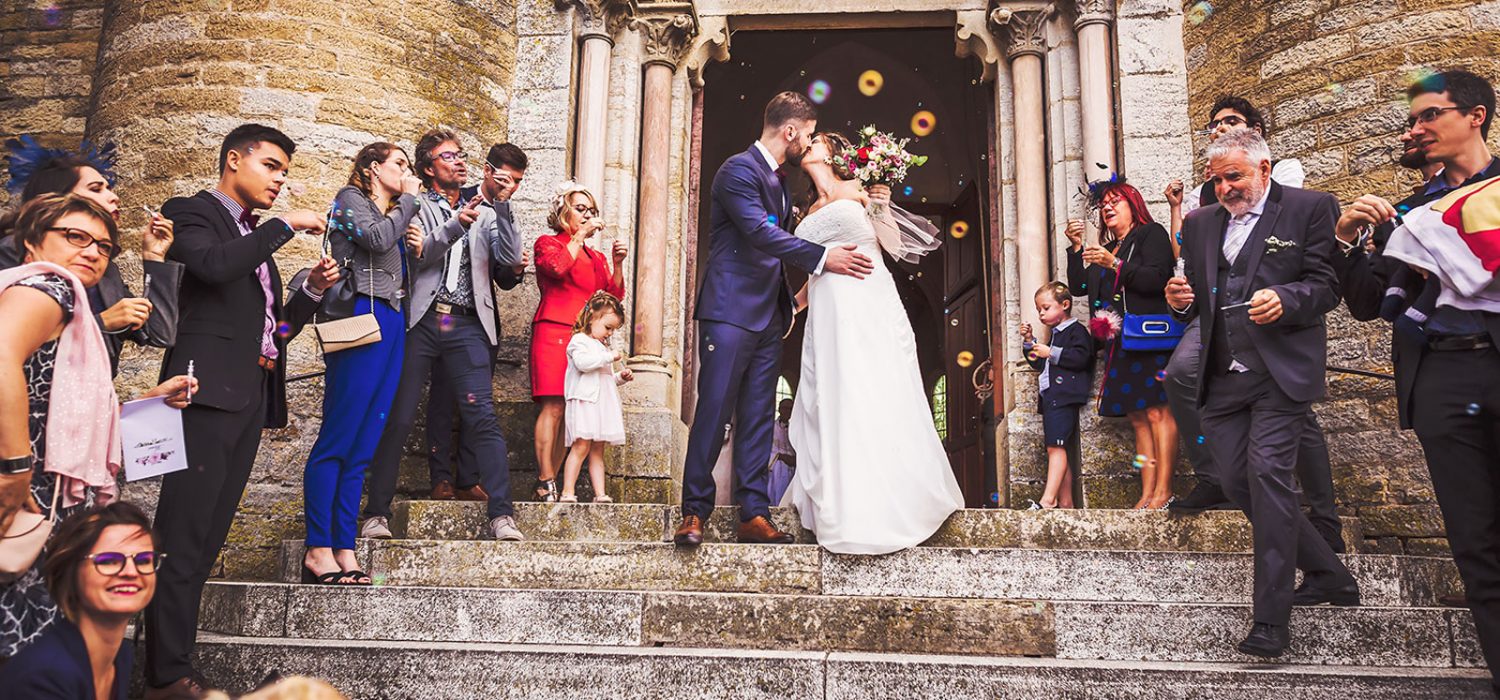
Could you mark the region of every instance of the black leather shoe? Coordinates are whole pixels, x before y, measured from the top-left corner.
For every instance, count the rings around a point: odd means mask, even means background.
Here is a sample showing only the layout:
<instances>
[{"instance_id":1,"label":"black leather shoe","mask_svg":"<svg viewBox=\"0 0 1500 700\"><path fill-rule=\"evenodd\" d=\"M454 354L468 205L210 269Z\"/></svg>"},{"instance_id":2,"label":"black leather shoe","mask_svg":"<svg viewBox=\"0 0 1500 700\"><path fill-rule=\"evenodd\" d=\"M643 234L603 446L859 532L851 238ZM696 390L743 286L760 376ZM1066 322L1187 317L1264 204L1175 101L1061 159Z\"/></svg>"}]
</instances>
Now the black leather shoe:
<instances>
[{"instance_id":1,"label":"black leather shoe","mask_svg":"<svg viewBox=\"0 0 1500 700\"><path fill-rule=\"evenodd\" d=\"M1360 605L1360 595L1357 583L1351 582L1342 586L1331 587L1320 584L1321 582L1305 580L1294 592L1293 605L1298 606L1306 606L1319 605L1327 603L1336 606L1351 607Z\"/></svg>"},{"instance_id":2,"label":"black leather shoe","mask_svg":"<svg viewBox=\"0 0 1500 700\"><path fill-rule=\"evenodd\" d=\"M1221 510L1234 509L1232 504L1218 485L1200 481L1190 494L1171 503L1168 507L1169 512L1177 514L1195 514L1210 510Z\"/></svg>"},{"instance_id":3,"label":"black leather shoe","mask_svg":"<svg viewBox=\"0 0 1500 700\"><path fill-rule=\"evenodd\" d=\"M1246 639L1237 645L1237 649L1242 653L1264 658L1274 658L1283 654L1289 643L1289 629L1285 626L1281 626L1262 623L1255 623Z\"/></svg>"}]
</instances>

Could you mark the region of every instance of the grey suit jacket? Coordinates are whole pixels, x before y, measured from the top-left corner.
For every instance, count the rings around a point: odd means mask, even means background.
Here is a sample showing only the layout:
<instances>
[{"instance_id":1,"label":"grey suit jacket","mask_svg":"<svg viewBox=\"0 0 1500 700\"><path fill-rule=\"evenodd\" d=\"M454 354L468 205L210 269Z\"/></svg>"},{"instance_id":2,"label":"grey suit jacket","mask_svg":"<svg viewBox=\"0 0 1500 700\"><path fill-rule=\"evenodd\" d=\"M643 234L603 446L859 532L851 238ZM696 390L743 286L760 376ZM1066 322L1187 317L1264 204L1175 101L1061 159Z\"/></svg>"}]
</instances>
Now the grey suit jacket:
<instances>
[{"instance_id":1,"label":"grey suit jacket","mask_svg":"<svg viewBox=\"0 0 1500 700\"><path fill-rule=\"evenodd\" d=\"M172 346L176 339L178 316L178 295L184 267L181 263L170 261L142 261L143 272L149 277L149 286L145 291L145 298L152 303L153 309L142 328L117 334L103 334L110 355L112 371L117 374L119 357L127 339L140 345L166 348ZM125 284L118 266L112 260L96 287L104 303L104 308L92 309L100 331L104 328L100 313L122 300L134 296ZM0 270L21 265L21 255L14 235L0 240Z\"/></svg>"},{"instance_id":2,"label":"grey suit jacket","mask_svg":"<svg viewBox=\"0 0 1500 700\"><path fill-rule=\"evenodd\" d=\"M418 221L424 232L422 255L409 264L412 290L407 321L409 328L415 327L431 307L443 283L445 257L452 246L465 236L469 238L472 279L478 316L491 345L498 344L498 321L494 291L495 284L506 290L514 288L522 281L525 273L517 275L511 267L499 261L507 257L506 247L501 238L503 225L510 226L509 202L498 203L504 211L491 209L489 205L480 205L480 216L466 231L454 213L446 198L437 193L427 192L419 197Z\"/></svg>"},{"instance_id":3,"label":"grey suit jacket","mask_svg":"<svg viewBox=\"0 0 1500 700\"><path fill-rule=\"evenodd\" d=\"M1248 256L1249 290L1271 289L1277 292L1283 307L1283 316L1268 325L1249 325L1251 339L1277 385L1293 400L1307 402L1321 397L1325 391L1326 335L1324 315L1340 302L1337 279L1330 260L1335 245L1333 227L1340 214L1336 199L1330 194L1296 188L1285 188L1273 182L1261 217L1248 237L1240 254ZM1183 224L1181 252L1196 301L1183 312L1173 311L1181 320L1201 319L1199 328L1204 349L1199 358L1199 377L1207 371L1214 328L1223 313L1245 313L1241 308L1221 313L1216 298L1222 241L1230 214L1219 203L1191 212ZM1198 401L1203 404L1203 381L1199 380Z\"/></svg>"}]
</instances>

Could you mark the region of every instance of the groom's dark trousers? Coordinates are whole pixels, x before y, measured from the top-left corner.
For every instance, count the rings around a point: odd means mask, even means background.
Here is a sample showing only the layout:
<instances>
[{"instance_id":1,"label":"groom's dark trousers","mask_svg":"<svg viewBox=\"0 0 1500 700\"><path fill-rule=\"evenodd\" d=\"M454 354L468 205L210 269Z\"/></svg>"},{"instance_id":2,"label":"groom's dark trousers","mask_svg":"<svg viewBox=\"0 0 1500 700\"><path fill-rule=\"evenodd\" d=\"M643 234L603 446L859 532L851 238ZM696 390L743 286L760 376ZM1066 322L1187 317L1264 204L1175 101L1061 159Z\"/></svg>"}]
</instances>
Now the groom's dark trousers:
<instances>
[{"instance_id":1,"label":"groom's dark trousers","mask_svg":"<svg viewBox=\"0 0 1500 700\"><path fill-rule=\"evenodd\" d=\"M694 316L698 323L698 378L697 409L689 435L683 481L682 513L706 519L711 515L715 499L714 467L731 421L735 427L733 463L741 521L769 515L768 470L782 340L792 320L792 298L783 269L783 262L808 273L818 271L825 254L824 247L799 239L783 228L790 218L790 203L770 160L755 146L728 159L715 175L711 191L709 251Z\"/></svg>"}]
</instances>

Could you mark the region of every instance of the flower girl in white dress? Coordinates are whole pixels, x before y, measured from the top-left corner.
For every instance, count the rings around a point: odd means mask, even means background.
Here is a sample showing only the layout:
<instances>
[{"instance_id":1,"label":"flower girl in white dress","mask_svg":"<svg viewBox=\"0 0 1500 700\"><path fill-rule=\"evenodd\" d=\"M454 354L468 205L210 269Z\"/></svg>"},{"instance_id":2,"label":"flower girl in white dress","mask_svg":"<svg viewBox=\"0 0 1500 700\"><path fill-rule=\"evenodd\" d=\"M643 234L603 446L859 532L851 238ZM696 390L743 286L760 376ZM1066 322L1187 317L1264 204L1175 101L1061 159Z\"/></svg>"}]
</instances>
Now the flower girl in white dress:
<instances>
[{"instance_id":1,"label":"flower girl in white dress","mask_svg":"<svg viewBox=\"0 0 1500 700\"><path fill-rule=\"evenodd\" d=\"M569 447L564 466L564 480L560 502L577 503L575 488L583 463L587 460L595 502L612 502L606 494L603 454L605 444L623 444L625 440L621 402L616 386L634 379L630 369L613 370L614 363L622 358L622 353L609 349L606 343L622 322L624 314L620 300L601 290L590 298L580 313L573 329L574 333L566 349L567 363L564 387L565 407L565 442Z\"/></svg>"}]
</instances>

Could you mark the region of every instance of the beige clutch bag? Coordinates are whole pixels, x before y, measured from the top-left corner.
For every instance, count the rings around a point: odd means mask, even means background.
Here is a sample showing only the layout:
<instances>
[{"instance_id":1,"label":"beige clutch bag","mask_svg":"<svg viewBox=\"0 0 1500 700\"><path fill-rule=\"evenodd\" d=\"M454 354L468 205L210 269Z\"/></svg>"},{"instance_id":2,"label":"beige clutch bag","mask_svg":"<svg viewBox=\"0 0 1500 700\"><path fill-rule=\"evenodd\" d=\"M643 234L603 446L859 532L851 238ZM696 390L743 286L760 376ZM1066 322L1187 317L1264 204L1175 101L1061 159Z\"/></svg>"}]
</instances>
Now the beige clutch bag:
<instances>
[{"instance_id":1,"label":"beige clutch bag","mask_svg":"<svg viewBox=\"0 0 1500 700\"><path fill-rule=\"evenodd\" d=\"M379 342L382 338L376 315L370 313L316 324L312 326L322 349L325 354Z\"/></svg>"},{"instance_id":2,"label":"beige clutch bag","mask_svg":"<svg viewBox=\"0 0 1500 700\"><path fill-rule=\"evenodd\" d=\"M28 571L38 559L53 529L54 521L39 514L23 511L17 513L6 533L0 537L0 584L13 582ZM63 489L60 481L55 487L51 513L55 515L57 511L57 494Z\"/></svg>"}]
</instances>

